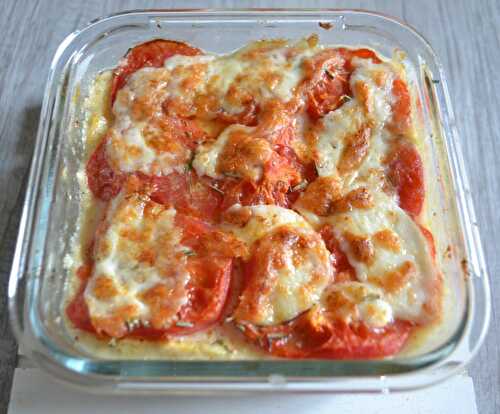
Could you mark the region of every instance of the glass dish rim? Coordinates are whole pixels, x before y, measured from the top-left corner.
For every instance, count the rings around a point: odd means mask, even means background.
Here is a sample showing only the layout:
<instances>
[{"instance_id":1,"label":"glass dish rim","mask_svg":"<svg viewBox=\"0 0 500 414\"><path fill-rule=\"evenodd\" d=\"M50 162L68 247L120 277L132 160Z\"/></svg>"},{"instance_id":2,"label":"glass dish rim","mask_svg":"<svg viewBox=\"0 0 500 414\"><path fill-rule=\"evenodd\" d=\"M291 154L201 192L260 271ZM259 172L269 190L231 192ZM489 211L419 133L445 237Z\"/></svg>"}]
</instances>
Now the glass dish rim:
<instances>
[{"instance_id":1,"label":"glass dish rim","mask_svg":"<svg viewBox=\"0 0 500 414\"><path fill-rule=\"evenodd\" d=\"M260 14L276 14L293 19L295 14L313 14L323 12L339 15L348 14L362 14L396 24L411 32L417 37L433 58L442 80L441 87L447 110L453 118L445 77L438 58L427 40L413 28L401 20L385 14L358 9L312 8L301 9L297 8L285 9L281 8L235 9L190 9L175 9L127 10L92 20L81 29L76 30L67 36L60 44L51 63L41 112L36 144L29 177L27 193L24 205L9 284L9 310L12 326L18 340L22 341L23 335L16 304L20 267L27 257L22 257L25 237L31 238L31 234L26 234L27 220L33 219L33 197L39 190L41 179L34 176L47 157L40 158L40 147L42 142L48 139L50 120L51 107L49 103L53 104L58 97L55 85L56 72L64 51L71 46L72 42L83 33L106 21L132 15L163 14L169 16L176 15L194 17L202 15L210 15L215 17L228 16L246 16L253 20ZM471 324L474 289L469 279L467 283L466 314L457 330L448 341L435 350L417 357L374 360L325 361L321 359L322 364L332 365L342 363L350 363L353 367L371 365L392 367L391 376L411 375L424 368L429 368L440 364L461 342L466 340L466 332ZM102 374L103 378L113 372L115 376L121 371L124 365L153 363L169 367L175 366L175 372L182 371L182 365L189 367L194 364L239 365L247 362L213 361L117 360L95 360L84 358L76 358L61 351L42 333L37 337L39 344L45 346L46 357L53 360L52 364L58 365L80 375L86 375L74 367L79 364L95 363L109 373ZM481 246L479 243L479 257L475 259L484 270L482 280L485 295L488 299L484 305L486 310L485 318L479 338L469 356L468 361L474 356L483 340L489 324L489 284ZM316 360L287 361L283 360L262 360L257 363L267 365L300 366L313 364ZM457 134L453 124L448 133L457 142ZM459 141L456 155L460 164L461 152ZM462 170L460 179L467 180L466 171ZM465 214L469 216L474 215L469 206ZM411 363L415 359L422 359L421 363ZM448 162L451 162L451 154L447 151ZM313 378L326 378L328 375L320 375ZM459 206L461 211L465 208L462 201ZM59 77L64 73L64 68L59 70ZM263 372L262 375L272 375L272 372ZM379 376L385 374L375 373L369 376ZM236 378L242 378L240 369ZM256 361L246 361L255 366ZM433 359L431 355L443 355ZM354 372L354 378L362 378ZM332 377L340 380L344 376ZM471 255L472 251L467 251L467 256ZM145 380L150 380L157 377L153 376ZM465 238L465 229L461 226ZM453 175L455 170L450 165ZM173 377L174 382L180 379ZM135 377L124 376L126 379ZM462 365L454 371L461 369Z\"/></svg>"}]
</instances>

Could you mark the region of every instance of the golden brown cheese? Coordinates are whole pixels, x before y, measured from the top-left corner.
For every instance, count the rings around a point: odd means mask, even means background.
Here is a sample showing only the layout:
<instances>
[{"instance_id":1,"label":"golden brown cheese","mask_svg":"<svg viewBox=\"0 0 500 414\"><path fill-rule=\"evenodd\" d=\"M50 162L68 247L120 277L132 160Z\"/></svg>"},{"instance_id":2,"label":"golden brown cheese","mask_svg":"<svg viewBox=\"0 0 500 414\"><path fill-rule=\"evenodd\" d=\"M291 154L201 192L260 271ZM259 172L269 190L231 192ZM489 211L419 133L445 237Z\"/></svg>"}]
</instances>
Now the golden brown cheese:
<instances>
[{"instance_id":1,"label":"golden brown cheese","mask_svg":"<svg viewBox=\"0 0 500 414\"><path fill-rule=\"evenodd\" d=\"M133 176L126 184L121 193L113 200L104 220L100 227L94 251L95 260L93 272L85 291L85 298L93 324L98 332L114 337L124 336L130 327L136 325L152 326L157 329L163 329L175 322L177 312L188 299L186 287L189 277L186 267L186 253L188 249L180 244L182 234L174 222L176 211L150 200L147 194L137 192L136 180Z\"/></svg>"},{"instance_id":2,"label":"golden brown cheese","mask_svg":"<svg viewBox=\"0 0 500 414\"><path fill-rule=\"evenodd\" d=\"M246 268L247 283L234 314L235 320L260 325L275 325L292 319L318 302L324 289L332 279L333 273L329 254L320 236L295 212L280 207L268 205L243 207L237 205L232 208L226 218L228 230L245 243L252 252Z\"/></svg>"}]
</instances>

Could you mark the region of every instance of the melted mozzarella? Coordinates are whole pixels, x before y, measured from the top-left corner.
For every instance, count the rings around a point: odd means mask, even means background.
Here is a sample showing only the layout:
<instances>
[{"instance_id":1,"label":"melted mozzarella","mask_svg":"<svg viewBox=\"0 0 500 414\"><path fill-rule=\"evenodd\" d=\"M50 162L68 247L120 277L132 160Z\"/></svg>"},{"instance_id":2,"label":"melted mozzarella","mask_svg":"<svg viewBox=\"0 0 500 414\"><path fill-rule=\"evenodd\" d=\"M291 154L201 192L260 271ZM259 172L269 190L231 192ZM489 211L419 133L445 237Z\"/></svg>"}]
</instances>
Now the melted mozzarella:
<instances>
[{"instance_id":1,"label":"melted mozzarella","mask_svg":"<svg viewBox=\"0 0 500 414\"><path fill-rule=\"evenodd\" d=\"M379 288L371 286L367 284L358 282L344 282L330 285L324 292L321 299L321 303L322 309L334 319L341 320L348 324L355 322L362 321L371 327L376 328L382 327L393 321L393 311L391 306L387 301L383 299L384 295L383 291Z\"/></svg>"},{"instance_id":2,"label":"melted mozzarella","mask_svg":"<svg viewBox=\"0 0 500 414\"><path fill-rule=\"evenodd\" d=\"M115 119L107 145L108 158L115 169L127 172L140 171L149 175L167 175L175 171L181 172L191 157L191 152L179 142L179 136L175 134L176 127L166 129L161 127L161 122L154 121L163 118L166 102L186 117L192 116L199 110L207 112L213 116L222 111L228 114L239 114L251 100L258 106L271 99L287 102L293 98L297 87L304 77L303 62L319 50L315 47L310 47L305 40L293 45L283 42L256 42L229 55L217 56L173 56L165 61L164 68L144 68L136 71L118 93L113 108ZM215 176L214 158L221 147L216 144L212 151L201 149L200 159L195 164L202 173L206 168L209 176Z\"/></svg>"},{"instance_id":3,"label":"melted mozzarella","mask_svg":"<svg viewBox=\"0 0 500 414\"><path fill-rule=\"evenodd\" d=\"M246 242L253 252L249 261L247 274L248 282L233 316L237 321L263 325L276 325L292 319L318 302L323 291L331 279L332 271L329 253L319 235L296 213L290 210L275 206L253 206L249 207L233 206L229 214L246 216L245 220L238 225L230 225L229 228L237 237Z\"/></svg>"},{"instance_id":4,"label":"melted mozzarella","mask_svg":"<svg viewBox=\"0 0 500 414\"><path fill-rule=\"evenodd\" d=\"M310 225L298 214L295 211L274 205L265 205L243 206L236 204L231 207L226 213L228 223L224 225L225 229L231 232L238 238L250 246L257 240L280 226L288 225L307 230L311 229Z\"/></svg>"},{"instance_id":5,"label":"melted mozzarella","mask_svg":"<svg viewBox=\"0 0 500 414\"><path fill-rule=\"evenodd\" d=\"M394 78L394 74L390 65L386 63L376 64L372 63L371 60L357 58L353 60L353 64L356 68L353 72L350 78L350 86L356 100L362 104L368 118L374 122L381 125L386 122L391 114L391 104L393 100L392 93L392 85Z\"/></svg>"},{"instance_id":6,"label":"melted mozzarella","mask_svg":"<svg viewBox=\"0 0 500 414\"><path fill-rule=\"evenodd\" d=\"M186 250L180 243L181 233L174 223L175 211L148 200L142 194L123 190L111 203L95 246L95 262L92 275L87 285L84 295L90 315L95 327L111 336L122 336L126 327L131 321L153 326L158 329L167 327L174 321L176 313L188 300L186 285L189 279L189 274L186 269Z\"/></svg>"},{"instance_id":7,"label":"melted mozzarella","mask_svg":"<svg viewBox=\"0 0 500 414\"><path fill-rule=\"evenodd\" d=\"M435 316L428 313L429 303L433 301L440 278L432 261L428 242L416 223L401 209L393 199L379 195L377 205L370 209L354 209L350 212L329 217L327 221L333 225L334 232L356 273L358 280L369 286L379 287L383 292L383 299L391 306L394 317L424 323ZM390 231L398 241L399 249L392 249L377 241L377 232Z\"/></svg>"},{"instance_id":8,"label":"melted mozzarella","mask_svg":"<svg viewBox=\"0 0 500 414\"><path fill-rule=\"evenodd\" d=\"M258 103L275 98L281 101L286 102L293 98L295 90L304 77L303 62L318 52L319 48L309 46L306 41L301 41L296 44L290 44L284 41L274 42L268 42L263 41L253 43L229 55L215 56L174 56L166 61L164 67L170 74L171 78L168 85L170 96L178 97L186 101L202 95L209 95L216 98L223 110L231 114L239 113L244 109L242 100L254 99ZM196 76L196 83L188 80Z\"/></svg>"},{"instance_id":9,"label":"melted mozzarella","mask_svg":"<svg viewBox=\"0 0 500 414\"><path fill-rule=\"evenodd\" d=\"M350 138L364 128L369 128L369 152L378 156L383 153L385 149L387 132L383 128L391 113L391 103L393 99L391 90L394 77L393 72L388 64L373 64L370 60L354 59L353 63L356 68L350 78L350 86L353 91L353 98L337 110L331 112L323 118L323 123L316 134L316 142L314 150L314 155L317 169L319 176L332 176L343 175L345 181L349 183L361 172L358 168L347 174L343 174L338 170L341 159L347 149ZM366 158L362 163L367 165ZM381 160L377 160L378 167ZM373 159L370 163L373 167Z\"/></svg>"},{"instance_id":10,"label":"melted mozzarella","mask_svg":"<svg viewBox=\"0 0 500 414\"><path fill-rule=\"evenodd\" d=\"M316 141L314 151L314 157L317 171L320 176L338 176L337 166L346 146L346 138L354 134L361 129L365 121L364 112L362 108L356 100L351 100L337 110L331 112L324 117L320 128L316 133Z\"/></svg>"},{"instance_id":11,"label":"melted mozzarella","mask_svg":"<svg viewBox=\"0 0 500 414\"><path fill-rule=\"evenodd\" d=\"M225 176L217 171L217 167L220 156L224 149L231 135L236 132L247 133L249 136L256 128L235 124L228 127L220 134L216 140L199 146L196 151L195 157L192 164L198 175L201 176L205 175L214 178L222 178Z\"/></svg>"},{"instance_id":12,"label":"melted mozzarella","mask_svg":"<svg viewBox=\"0 0 500 414\"><path fill-rule=\"evenodd\" d=\"M114 168L127 173L139 171L149 175L167 175L175 171L181 172L190 158L191 152L179 142L174 126L170 126L162 120L163 116L161 104L167 96L167 87L169 76L159 69L145 68L134 73L125 87L118 92L113 108L115 121L108 135L107 146L107 155Z\"/></svg>"},{"instance_id":13,"label":"melted mozzarella","mask_svg":"<svg viewBox=\"0 0 500 414\"><path fill-rule=\"evenodd\" d=\"M234 89L236 96L241 95L252 97L259 103L269 99L276 98L285 103L292 98L296 88L304 78L303 67L303 61L317 53L318 49L308 46L305 41L295 45L280 42L275 45L257 42L238 51L231 55L219 57L210 64L207 76L207 84L221 99L223 109L229 113L239 113L244 108L231 98Z\"/></svg>"}]
</instances>

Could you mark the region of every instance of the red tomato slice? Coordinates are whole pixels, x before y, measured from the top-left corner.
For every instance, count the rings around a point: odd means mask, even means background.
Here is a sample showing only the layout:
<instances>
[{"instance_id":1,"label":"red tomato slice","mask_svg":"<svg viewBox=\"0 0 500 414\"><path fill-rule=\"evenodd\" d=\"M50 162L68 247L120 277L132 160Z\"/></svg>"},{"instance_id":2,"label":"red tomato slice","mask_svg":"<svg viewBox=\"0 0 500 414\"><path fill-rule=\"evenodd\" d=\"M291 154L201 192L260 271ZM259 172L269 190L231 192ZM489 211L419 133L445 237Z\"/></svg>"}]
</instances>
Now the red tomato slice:
<instances>
[{"instance_id":1,"label":"red tomato slice","mask_svg":"<svg viewBox=\"0 0 500 414\"><path fill-rule=\"evenodd\" d=\"M332 333L330 340L323 346L313 353L315 357L342 359L352 359L379 358L393 355L400 351L406 342L413 326L408 322L402 321L397 321L381 329L373 330L363 324L355 325L349 325L339 322L334 323L330 328Z\"/></svg>"},{"instance_id":2,"label":"red tomato slice","mask_svg":"<svg viewBox=\"0 0 500 414\"><path fill-rule=\"evenodd\" d=\"M369 358L379 358L392 355L398 352L404 345L412 328L412 324L404 321L397 321L382 329L372 330L362 323L349 325L338 321L331 322L317 316L319 314L309 310L292 321L282 325L269 327L242 326L245 335L272 355L288 358L362 359Z\"/></svg>"},{"instance_id":3,"label":"red tomato slice","mask_svg":"<svg viewBox=\"0 0 500 414\"><path fill-rule=\"evenodd\" d=\"M129 50L116 69L114 70L111 91L111 104L115 100L117 92L124 86L131 74L144 67L161 67L166 59L172 56L177 55L193 56L201 53L200 50L182 42L161 39L158 39L143 43Z\"/></svg>"},{"instance_id":4,"label":"red tomato slice","mask_svg":"<svg viewBox=\"0 0 500 414\"><path fill-rule=\"evenodd\" d=\"M220 318L228 295L233 265L233 257L240 256L245 253L245 249L241 243L232 236L224 233L198 219L184 215L176 214L176 222L183 230L182 244L192 249L193 255L188 257L188 267L191 278L188 284L188 288L190 292L189 302L181 310L179 314L180 323L168 329L166 333L172 335L184 335L208 328L216 323Z\"/></svg>"},{"instance_id":5,"label":"red tomato slice","mask_svg":"<svg viewBox=\"0 0 500 414\"><path fill-rule=\"evenodd\" d=\"M120 191L124 180L124 176L113 169L108 162L106 155L106 138L104 138L94 151L91 156L87 164L86 169L87 178L89 187L94 196L103 201L108 201L115 197Z\"/></svg>"},{"instance_id":6,"label":"red tomato slice","mask_svg":"<svg viewBox=\"0 0 500 414\"><path fill-rule=\"evenodd\" d=\"M191 277L188 287L189 291L189 302L179 311L179 323L165 330L160 330L141 326L124 336L127 337L144 338L152 340L165 338L171 335L188 335L198 331L206 329L218 322L225 304L230 284L232 268L232 259L227 257L206 257L196 258L188 258L188 267ZM74 326L78 329L90 332L97 333L91 321L87 305L83 295L87 281L82 281L79 290L66 309L66 314Z\"/></svg>"},{"instance_id":7,"label":"red tomato slice","mask_svg":"<svg viewBox=\"0 0 500 414\"><path fill-rule=\"evenodd\" d=\"M392 112L392 118L388 125L388 126L394 133L403 134L408 130L411 122L411 98L406 83L399 79L393 81L392 90L392 94L394 98L394 102L391 104Z\"/></svg>"},{"instance_id":8,"label":"red tomato slice","mask_svg":"<svg viewBox=\"0 0 500 414\"><path fill-rule=\"evenodd\" d=\"M426 239L429 246L430 252L433 259L434 260L435 260L436 254L436 250L434 238L431 232L426 228L419 224L420 225L418 225L423 234Z\"/></svg>"},{"instance_id":9,"label":"red tomato slice","mask_svg":"<svg viewBox=\"0 0 500 414\"><path fill-rule=\"evenodd\" d=\"M356 57L362 59L370 59L373 63L378 64L382 62L378 57L374 51L369 49L363 48L358 49L338 48L337 51L343 56L346 61L346 70L350 72L354 69L352 63L352 59Z\"/></svg>"},{"instance_id":10,"label":"red tomato slice","mask_svg":"<svg viewBox=\"0 0 500 414\"><path fill-rule=\"evenodd\" d=\"M190 248L187 267L190 274L190 279L188 283L189 299L187 304L182 307L178 314L179 322L166 329L156 329L141 326L124 336L154 340L162 339L169 336L188 335L198 331L206 329L218 322L221 316L227 298L233 266L233 257L244 254L244 248L237 240L230 236L225 236L208 224L198 219L180 214L176 214L176 222L183 230L182 244ZM88 308L83 295L89 277L91 273L91 265L83 267L77 272L81 280L81 285L77 293L66 309L68 317L76 328L90 332L96 332L91 322Z\"/></svg>"},{"instance_id":11,"label":"red tomato slice","mask_svg":"<svg viewBox=\"0 0 500 414\"><path fill-rule=\"evenodd\" d=\"M188 259L188 267L191 277L188 287L190 293L189 302L181 310L179 314L179 319L183 325L178 324L171 327L166 333L173 335L184 335L209 328L218 322L224 307L228 293L231 277L233 260L229 257L208 256L199 258L193 257Z\"/></svg>"},{"instance_id":12,"label":"red tomato slice","mask_svg":"<svg viewBox=\"0 0 500 414\"><path fill-rule=\"evenodd\" d=\"M90 320L89 310L88 309L87 304L84 298L84 292L88 279L90 276L92 267L89 265L82 265L77 271L77 275L80 280L80 285L77 292L66 308L66 315L76 328L85 331L95 333L95 330Z\"/></svg>"},{"instance_id":13,"label":"red tomato slice","mask_svg":"<svg viewBox=\"0 0 500 414\"><path fill-rule=\"evenodd\" d=\"M338 108L345 102L344 97L351 96L351 92L349 84L349 79L354 68L351 61L355 57L363 59L369 59L376 63L382 62L371 49L356 49L354 50L343 48L325 50L313 58L309 70L313 73L309 75L309 79L306 84L310 84L306 87L307 93L307 109L308 113L313 119L317 119Z\"/></svg>"},{"instance_id":14,"label":"red tomato slice","mask_svg":"<svg viewBox=\"0 0 500 414\"><path fill-rule=\"evenodd\" d=\"M334 234L332 225L326 225L320 229L319 233L323 239L327 248L331 252L332 260L335 270L335 283L347 281L356 281L356 274L355 270L349 262L347 256L342 250L338 241Z\"/></svg>"},{"instance_id":15,"label":"red tomato slice","mask_svg":"<svg viewBox=\"0 0 500 414\"><path fill-rule=\"evenodd\" d=\"M313 72L309 77L308 83L309 83L307 94L307 111L312 118L316 119L321 117L340 106L343 102L342 97L345 95L350 95L350 91L348 79L349 74L345 69L346 65L346 61L343 56L334 49L330 49L320 53L312 61L310 70Z\"/></svg>"},{"instance_id":16,"label":"red tomato slice","mask_svg":"<svg viewBox=\"0 0 500 414\"><path fill-rule=\"evenodd\" d=\"M159 330L143 327L136 328L129 336L140 338L145 338L150 340L166 338L170 336L184 336L208 329L216 324L221 317L228 294L231 277L233 259L226 257L192 257L188 258L188 269L192 279L188 282L189 301L178 313L178 322L167 329Z\"/></svg>"},{"instance_id":17,"label":"red tomato slice","mask_svg":"<svg viewBox=\"0 0 500 414\"><path fill-rule=\"evenodd\" d=\"M151 195L151 199L156 202L166 205L172 205L177 209L178 213L191 215L209 221L216 221L221 211L222 197L222 193L212 184L210 179L200 178L192 171L189 171L184 174L175 173L162 177L148 177L141 175L142 179L151 181L154 187L154 191Z\"/></svg>"},{"instance_id":18,"label":"red tomato slice","mask_svg":"<svg viewBox=\"0 0 500 414\"><path fill-rule=\"evenodd\" d=\"M399 140L394 144L394 148L388 158L388 175L389 179L396 189L399 197L399 204L401 208L408 212L411 216L415 217L419 215L422 209L425 195L424 180L424 173L422 161L418 151L411 142L403 140Z\"/></svg>"},{"instance_id":19,"label":"red tomato slice","mask_svg":"<svg viewBox=\"0 0 500 414\"><path fill-rule=\"evenodd\" d=\"M106 152L106 138L104 138L94 151L87 164L86 170L89 188L96 197L103 201L108 201L115 197L121 189L125 178L125 174L115 171L108 162ZM166 116L161 121L164 129L172 135L170 139L180 141L187 148L194 150L199 143L205 141L206 135L193 120L186 120L179 118ZM158 151L169 150L162 147L162 141L155 142ZM162 177L157 179L160 188L166 188L162 183ZM195 196L201 196L200 192L192 195ZM169 183L169 178L164 180Z\"/></svg>"}]
</instances>

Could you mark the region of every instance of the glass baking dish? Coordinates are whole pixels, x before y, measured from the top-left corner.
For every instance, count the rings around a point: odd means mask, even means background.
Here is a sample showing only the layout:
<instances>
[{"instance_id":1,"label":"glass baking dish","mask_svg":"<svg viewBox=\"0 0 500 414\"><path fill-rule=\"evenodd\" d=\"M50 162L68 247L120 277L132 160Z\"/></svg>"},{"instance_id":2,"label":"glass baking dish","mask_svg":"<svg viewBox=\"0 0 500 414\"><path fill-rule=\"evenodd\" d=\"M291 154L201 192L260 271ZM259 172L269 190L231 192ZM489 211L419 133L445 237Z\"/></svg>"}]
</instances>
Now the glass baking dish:
<instances>
[{"instance_id":1,"label":"glass baking dish","mask_svg":"<svg viewBox=\"0 0 500 414\"><path fill-rule=\"evenodd\" d=\"M490 303L488 278L463 160L443 70L429 44L416 32L402 22L376 13L353 10L267 10L160 10L127 12L95 20L86 27L69 35L58 48L50 69L9 285L9 303L12 326L25 353L41 367L63 381L100 392L207 393L226 391L273 391L370 392L414 389L436 383L459 371L476 353L487 331L490 313ZM453 257L443 261L442 266L447 282L450 311L443 329L416 353L378 360L337 361L333 360L294 360L208 361L97 359L76 348L63 325L63 296L68 272L63 260L70 250L80 208L77 175L84 154L82 124L84 120L83 101L96 74L105 69L113 68L131 45L159 37L185 41L206 50L218 53L231 51L253 40L274 37L300 38L317 32L322 44L366 45L387 56L398 50L405 51L411 84L421 101L428 165L430 212L439 252L445 251L445 246L452 246Z\"/></svg>"}]
</instances>

